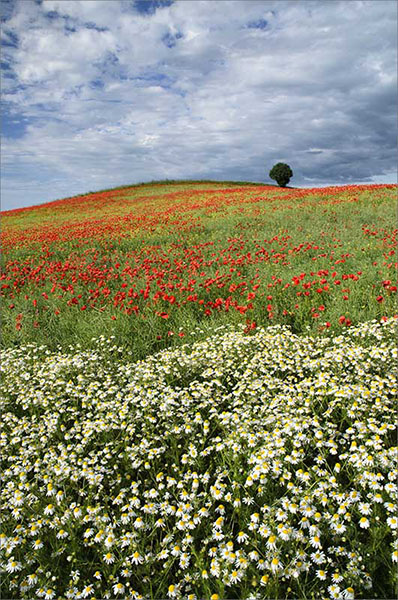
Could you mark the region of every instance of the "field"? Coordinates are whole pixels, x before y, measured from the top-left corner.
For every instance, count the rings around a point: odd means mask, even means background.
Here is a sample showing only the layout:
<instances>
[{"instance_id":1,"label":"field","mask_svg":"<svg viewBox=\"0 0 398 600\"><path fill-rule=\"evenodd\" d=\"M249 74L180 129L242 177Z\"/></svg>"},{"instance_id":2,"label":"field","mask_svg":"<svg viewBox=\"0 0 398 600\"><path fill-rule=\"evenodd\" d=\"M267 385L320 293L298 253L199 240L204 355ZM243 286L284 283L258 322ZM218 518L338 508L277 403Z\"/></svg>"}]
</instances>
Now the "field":
<instances>
[{"instance_id":1,"label":"field","mask_svg":"<svg viewBox=\"0 0 398 600\"><path fill-rule=\"evenodd\" d=\"M3 339L6 346L31 341L50 345L80 343L86 347L102 333L117 335L118 341L131 348L138 358L178 342L178 336L189 339L197 326L208 333L221 324L246 322L249 327L279 323L289 325L295 333L329 328L339 332L345 325L393 314L397 288L394 282L396 259L396 186L362 186L313 190L291 190L272 187L201 184L141 187L104 192L3 214L3 238L4 268L1 283L3 301Z\"/></svg>"},{"instance_id":2,"label":"field","mask_svg":"<svg viewBox=\"0 0 398 600\"><path fill-rule=\"evenodd\" d=\"M0 493L2 562L1 597L58 599L143 598L148 599L385 598L396 597L398 545L397 536L396 319L396 185L293 189L231 183L182 182L153 184L109 190L3 213L1 294L2 306L2 489Z\"/></svg>"}]
</instances>

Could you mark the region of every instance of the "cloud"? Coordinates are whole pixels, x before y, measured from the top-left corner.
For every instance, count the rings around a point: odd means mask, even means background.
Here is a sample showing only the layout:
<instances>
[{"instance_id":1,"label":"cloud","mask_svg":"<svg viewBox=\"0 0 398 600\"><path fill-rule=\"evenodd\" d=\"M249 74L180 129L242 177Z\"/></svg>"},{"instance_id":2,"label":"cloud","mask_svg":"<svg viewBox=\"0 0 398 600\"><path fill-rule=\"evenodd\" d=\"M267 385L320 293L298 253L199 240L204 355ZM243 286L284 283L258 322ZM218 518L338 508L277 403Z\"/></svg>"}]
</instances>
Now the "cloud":
<instances>
[{"instance_id":1,"label":"cloud","mask_svg":"<svg viewBox=\"0 0 398 600\"><path fill-rule=\"evenodd\" d=\"M195 177L268 181L268 172L275 162L289 162L294 172L294 186L395 180L396 117L396 4L388 1L323 2L319 1L290 2L251 0L225 2L201 1L135 3L130 1L48 0L41 2L16 2L4 20L3 112L5 116L2 158L2 209L41 202L94 189L159 178Z\"/></svg>"}]
</instances>

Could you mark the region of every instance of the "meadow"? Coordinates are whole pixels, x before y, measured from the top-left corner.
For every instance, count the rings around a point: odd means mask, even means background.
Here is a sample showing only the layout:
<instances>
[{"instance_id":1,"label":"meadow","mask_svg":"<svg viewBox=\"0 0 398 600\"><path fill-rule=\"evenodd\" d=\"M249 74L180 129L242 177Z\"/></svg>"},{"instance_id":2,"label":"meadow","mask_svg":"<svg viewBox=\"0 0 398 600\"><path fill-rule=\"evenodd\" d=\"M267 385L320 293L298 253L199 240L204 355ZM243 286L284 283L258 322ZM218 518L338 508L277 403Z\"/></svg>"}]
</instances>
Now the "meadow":
<instances>
[{"instance_id":1,"label":"meadow","mask_svg":"<svg viewBox=\"0 0 398 600\"><path fill-rule=\"evenodd\" d=\"M396 186L353 186L317 189L284 189L271 186L247 186L197 183L142 186L93 194L3 214L3 266L0 285L3 303L3 342L6 346L34 341L53 347L78 342L88 348L92 340L105 332L132 349L137 359L157 350L189 340L192 332L198 326L207 334L219 325L245 323L250 327L279 323L290 326L293 332L332 330L336 332L346 325L393 314L397 288L394 280L396 260Z\"/></svg>"},{"instance_id":2,"label":"meadow","mask_svg":"<svg viewBox=\"0 0 398 600\"><path fill-rule=\"evenodd\" d=\"M218 600L395 598L397 591L398 538L397 499L396 279L396 185L383 185L298 189L225 182L170 182L108 190L3 213L1 290L2 316L1 447L2 486L0 494L1 598L100 599L104 598Z\"/></svg>"}]
</instances>

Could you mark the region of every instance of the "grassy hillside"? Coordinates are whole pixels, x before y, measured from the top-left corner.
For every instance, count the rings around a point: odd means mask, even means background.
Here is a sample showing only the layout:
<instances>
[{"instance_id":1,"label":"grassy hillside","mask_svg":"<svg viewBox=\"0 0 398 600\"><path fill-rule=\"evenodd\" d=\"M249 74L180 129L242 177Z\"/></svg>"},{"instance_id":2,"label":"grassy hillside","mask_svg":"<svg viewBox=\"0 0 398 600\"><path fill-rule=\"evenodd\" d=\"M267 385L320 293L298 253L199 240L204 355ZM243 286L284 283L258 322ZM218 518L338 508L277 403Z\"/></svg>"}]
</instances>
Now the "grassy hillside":
<instances>
[{"instance_id":1,"label":"grassy hillside","mask_svg":"<svg viewBox=\"0 0 398 600\"><path fill-rule=\"evenodd\" d=\"M90 345L90 340L105 332L132 349L137 359L164 347L186 341L199 331L209 332L219 325L229 323L245 323L248 328L279 323L288 325L297 333L309 330L317 334L329 329L337 331L348 324L393 314L396 291L394 273L396 240L395 215L396 185L355 186L302 190L224 182L179 182L151 184L99 192L3 213L3 269L1 291L3 302L3 344L8 345L37 340L52 347L79 342L84 346Z\"/></svg>"},{"instance_id":2,"label":"grassy hillside","mask_svg":"<svg viewBox=\"0 0 398 600\"><path fill-rule=\"evenodd\" d=\"M396 186L387 185L301 190L227 182L166 182L104 191L3 213L2 301L3 317L0 394L1 487L0 492L0 597L9 599L234 600L320 600L389 599L397 596L398 540L396 338Z\"/></svg>"}]
</instances>

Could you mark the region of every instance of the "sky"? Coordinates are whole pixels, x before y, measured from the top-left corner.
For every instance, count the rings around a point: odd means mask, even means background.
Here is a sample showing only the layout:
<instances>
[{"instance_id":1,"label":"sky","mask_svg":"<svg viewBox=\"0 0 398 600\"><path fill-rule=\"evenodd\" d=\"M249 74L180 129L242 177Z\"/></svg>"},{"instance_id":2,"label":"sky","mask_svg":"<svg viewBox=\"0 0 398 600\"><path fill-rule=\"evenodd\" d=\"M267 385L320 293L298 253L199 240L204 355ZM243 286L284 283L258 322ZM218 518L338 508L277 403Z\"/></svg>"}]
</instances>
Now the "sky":
<instances>
[{"instance_id":1,"label":"sky","mask_svg":"<svg viewBox=\"0 0 398 600\"><path fill-rule=\"evenodd\" d=\"M302 187L364 183L397 183L397 3L393 0L232 0L120 0L1 0L2 40L2 109L1 188L2 210L31 205L96 190L150 180L183 178L269 182L269 171L276 162L288 162L294 173L290 185Z\"/></svg>"}]
</instances>

